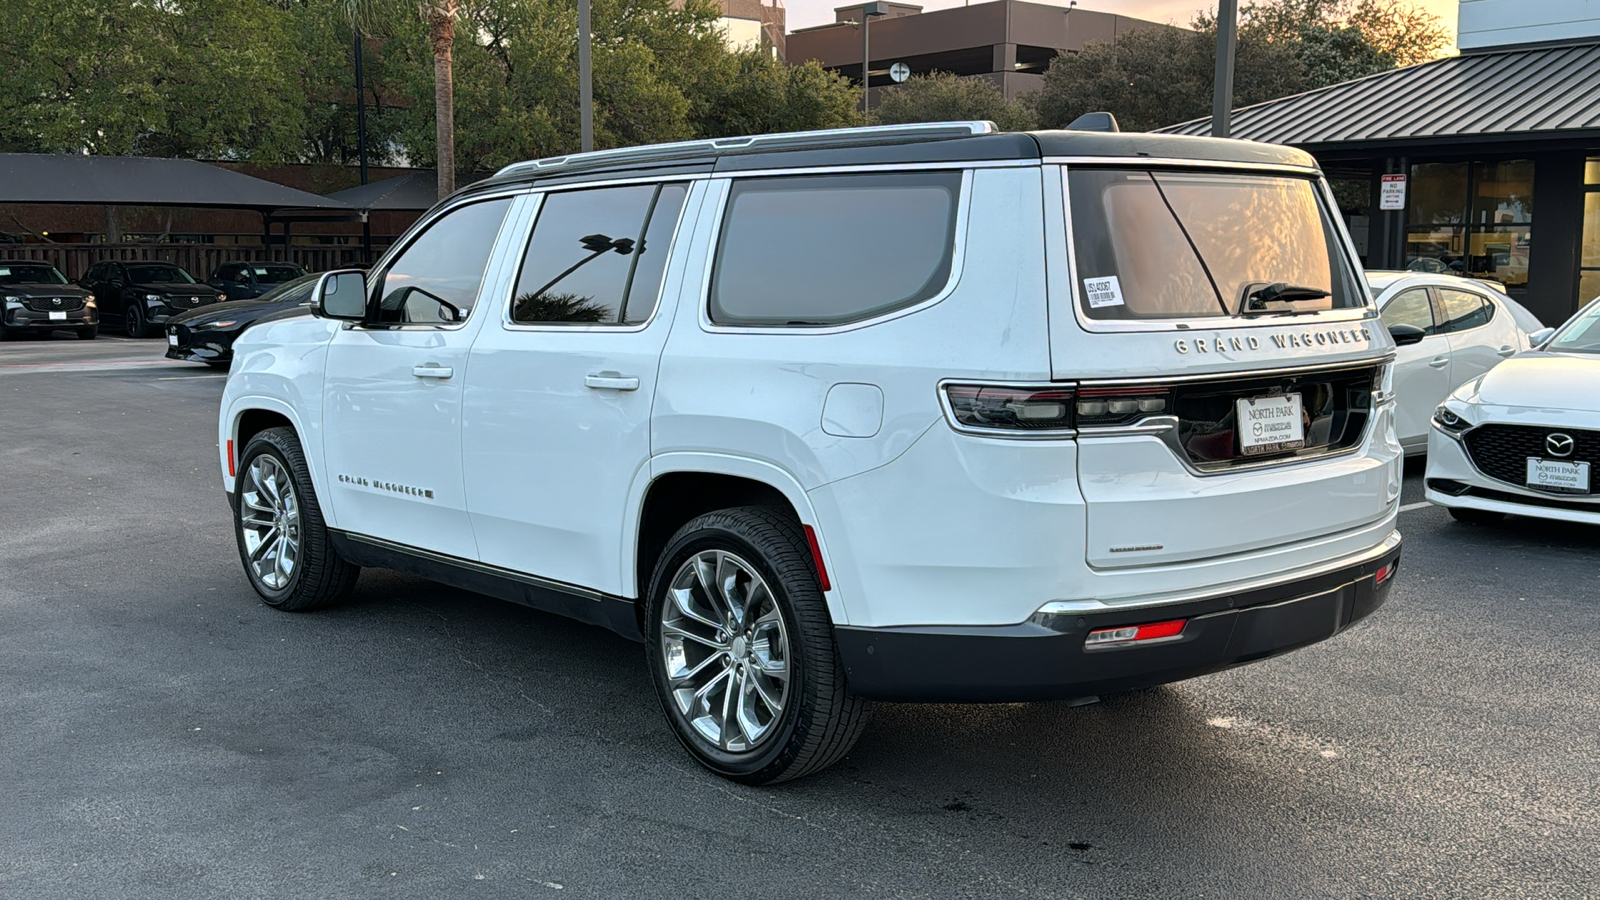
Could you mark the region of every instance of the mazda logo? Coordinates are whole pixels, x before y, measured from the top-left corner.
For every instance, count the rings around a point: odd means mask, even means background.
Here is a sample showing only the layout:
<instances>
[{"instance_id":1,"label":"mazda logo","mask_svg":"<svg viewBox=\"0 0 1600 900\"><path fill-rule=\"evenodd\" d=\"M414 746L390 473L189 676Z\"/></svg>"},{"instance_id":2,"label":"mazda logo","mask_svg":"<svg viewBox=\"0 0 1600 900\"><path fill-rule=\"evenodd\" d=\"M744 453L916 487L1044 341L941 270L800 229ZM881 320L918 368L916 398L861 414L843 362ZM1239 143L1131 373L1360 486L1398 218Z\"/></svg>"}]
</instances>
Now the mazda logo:
<instances>
[{"instance_id":1,"label":"mazda logo","mask_svg":"<svg viewBox=\"0 0 1600 900\"><path fill-rule=\"evenodd\" d=\"M1551 455L1557 457L1569 457L1575 449L1575 439L1567 434L1557 433L1548 434L1545 442L1547 451Z\"/></svg>"},{"instance_id":2,"label":"mazda logo","mask_svg":"<svg viewBox=\"0 0 1600 900\"><path fill-rule=\"evenodd\" d=\"M63 302L61 298L53 298L52 301L53 306L58 307L62 306Z\"/></svg>"}]
</instances>

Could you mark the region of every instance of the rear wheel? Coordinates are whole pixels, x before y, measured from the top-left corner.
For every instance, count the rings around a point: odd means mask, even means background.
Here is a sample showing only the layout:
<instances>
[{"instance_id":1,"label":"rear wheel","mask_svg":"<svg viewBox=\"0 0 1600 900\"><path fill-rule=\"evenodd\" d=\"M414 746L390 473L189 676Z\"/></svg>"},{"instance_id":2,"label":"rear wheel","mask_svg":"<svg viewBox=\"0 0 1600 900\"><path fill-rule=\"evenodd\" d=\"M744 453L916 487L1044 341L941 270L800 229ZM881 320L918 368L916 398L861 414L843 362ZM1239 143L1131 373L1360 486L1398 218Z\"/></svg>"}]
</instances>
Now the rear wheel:
<instances>
[{"instance_id":1,"label":"rear wheel","mask_svg":"<svg viewBox=\"0 0 1600 900\"><path fill-rule=\"evenodd\" d=\"M340 557L332 545L298 439L291 428L281 427L264 430L250 440L241 455L234 499L236 535L241 559L251 584L266 604L287 611L308 610L336 603L351 593L360 569Z\"/></svg>"},{"instance_id":2,"label":"rear wheel","mask_svg":"<svg viewBox=\"0 0 1600 900\"><path fill-rule=\"evenodd\" d=\"M129 302L124 309L124 321L126 335L131 338L142 338L146 336L146 325L143 311L136 302Z\"/></svg>"},{"instance_id":3,"label":"rear wheel","mask_svg":"<svg viewBox=\"0 0 1600 900\"><path fill-rule=\"evenodd\" d=\"M863 729L868 705L850 691L833 639L832 626L804 534L791 516L768 508L742 507L705 514L681 527L657 562L647 599L647 659L660 703L676 736L700 763L719 775L747 784L767 784L804 776L833 764L850 750Z\"/></svg>"},{"instance_id":4,"label":"rear wheel","mask_svg":"<svg viewBox=\"0 0 1600 900\"><path fill-rule=\"evenodd\" d=\"M1490 525L1500 523L1505 517L1505 513L1477 509L1453 507L1449 509L1449 513L1458 522L1475 525Z\"/></svg>"}]
</instances>

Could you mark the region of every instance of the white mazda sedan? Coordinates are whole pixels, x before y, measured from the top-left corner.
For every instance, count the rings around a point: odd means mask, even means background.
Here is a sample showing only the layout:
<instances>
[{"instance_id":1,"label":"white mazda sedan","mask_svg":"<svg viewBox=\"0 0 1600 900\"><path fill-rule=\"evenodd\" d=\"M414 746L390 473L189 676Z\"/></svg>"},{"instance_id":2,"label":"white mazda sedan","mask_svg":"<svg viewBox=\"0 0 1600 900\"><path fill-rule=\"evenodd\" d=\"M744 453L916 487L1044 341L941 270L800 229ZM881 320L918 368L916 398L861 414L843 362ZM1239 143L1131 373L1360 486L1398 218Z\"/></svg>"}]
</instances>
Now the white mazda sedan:
<instances>
[{"instance_id":1,"label":"white mazda sedan","mask_svg":"<svg viewBox=\"0 0 1600 900\"><path fill-rule=\"evenodd\" d=\"M1487 372L1504 359L1533 346L1529 335L1545 328L1530 311L1484 282L1450 275L1404 271L1369 271L1366 276L1386 327L1390 329L1398 345L1394 377L1397 406L1396 433L1408 456L1423 453L1428 447L1429 422L1435 408L1457 386Z\"/></svg>"},{"instance_id":2,"label":"white mazda sedan","mask_svg":"<svg viewBox=\"0 0 1600 900\"><path fill-rule=\"evenodd\" d=\"M1428 447L1426 499L1449 510L1457 520L1479 524L1496 521L1508 513L1600 525L1600 495L1595 494L1594 469L1600 465L1600 299L1581 310L1536 349L1503 362L1488 373L1461 385L1434 413Z\"/></svg>"}]
</instances>

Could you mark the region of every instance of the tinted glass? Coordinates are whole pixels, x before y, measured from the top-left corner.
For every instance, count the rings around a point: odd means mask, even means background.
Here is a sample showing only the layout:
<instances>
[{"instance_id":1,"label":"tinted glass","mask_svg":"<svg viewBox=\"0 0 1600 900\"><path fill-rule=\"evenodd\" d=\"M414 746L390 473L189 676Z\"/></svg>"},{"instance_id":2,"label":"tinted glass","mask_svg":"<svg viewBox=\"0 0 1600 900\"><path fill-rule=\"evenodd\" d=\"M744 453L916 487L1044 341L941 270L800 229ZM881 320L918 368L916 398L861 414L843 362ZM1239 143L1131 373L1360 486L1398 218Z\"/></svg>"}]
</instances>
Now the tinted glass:
<instances>
[{"instance_id":1,"label":"tinted glass","mask_svg":"<svg viewBox=\"0 0 1600 900\"><path fill-rule=\"evenodd\" d=\"M317 280L318 275L305 275L273 288L257 298L260 302L303 303L308 302Z\"/></svg>"},{"instance_id":2,"label":"tinted glass","mask_svg":"<svg viewBox=\"0 0 1600 900\"><path fill-rule=\"evenodd\" d=\"M1437 288L1443 308L1444 320L1442 330L1448 332L1460 332L1485 325L1492 319L1494 306L1482 297L1474 293L1446 288Z\"/></svg>"},{"instance_id":3,"label":"tinted glass","mask_svg":"<svg viewBox=\"0 0 1600 900\"><path fill-rule=\"evenodd\" d=\"M139 284L146 283L194 283L194 279L180 267L168 265L134 265L128 267L128 278L131 283Z\"/></svg>"},{"instance_id":4,"label":"tinted glass","mask_svg":"<svg viewBox=\"0 0 1600 900\"><path fill-rule=\"evenodd\" d=\"M1422 287L1401 292L1382 308L1381 316L1387 328L1399 324L1409 325L1422 329L1427 336L1437 333L1428 291Z\"/></svg>"},{"instance_id":5,"label":"tinted glass","mask_svg":"<svg viewBox=\"0 0 1600 900\"><path fill-rule=\"evenodd\" d=\"M687 186L682 184L668 184L661 187L654 203L643 242L639 246L623 312L623 324L638 324L647 321L653 313L660 297L663 277L674 234L687 193Z\"/></svg>"},{"instance_id":6,"label":"tinted glass","mask_svg":"<svg viewBox=\"0 0 1600 900\"><path fill-rule=\"evenodd\" d=\"M628 294L629 282L646 253L646 223L659 190L655 185L631 186L556 193L545 196L524 259L513 299L512 321L533 324L618 324ZM665 256L665 240L660 247L647 248L654 256Z\"/></svg>"},{"instance_id":7,"label":"tinted glass","mask_svg":"<svg viewBox=\"0 0 1600 900\"><path fill-rule=\"evenodd\" d=\"M1555 337L1544 349L1553 351L1600 353L1600 304L1591 304L1566 323Z\"/></svg>"},{"instance_id":8,"label":"tinted glass","mask_svg":"<svg viewBox=\"0 0 1600 900\"><path fill-rule=\"evenodd\" d=\"M1237 315L1246 297L1278 282L1329 293L1323 298L1273 304L1270 309L1312 310L1356 307L1364 300L1350 277L1337 231L1319 203L1313 180L1284 176L1084 168L1069 171L1070 199L1078 282L1085 312L1093 318L1113 320Z\"/></svg>"},{"instance_id":9,"label":"tinted glass","mask_svg":"<svg viewBox=\"0 0 1600 900\"><path fill-rule=\"evenodd\" d=\"M961 175L955 171L926 173L811 176L743 180L733 185L721 229L711 283L710 315L719 324L781 326L829 325L865 319L929 299L946 287L951 271Z\"/></svg>"},{"instance_id":10,"label":"tinted glass","mask_svg":"<svg viewBox=\"0 0 1600 900\"><path fill-rule=\"evenodd\" d=\"M257 284L277 284L290 281L304 274L298 267L267 267L257 266L250 268Z\"/></svg>"},{"instance_id":11,"label":"tinted glass","mask_svg":"<svg viewBox=\"0 0 1600 900\"><path fill-rule=\"evenodd\" d=\"M476 302L491 252L510 203L509 197L459 207L436 220L391 263L379 282L379 321L431 324L449 320L442 315L441 300L456 308L464 316Z\"/></svg>"},{"instance_id":12,"label":"tinted glass","mask_svg":"<svg viewBox=\"0 0 1600 900\"><path fill-rule=\"evenodd\" d=\"M0 284L66 284L66 279L53 266L45 265L11 264L0 264Z\"/></svg>"}]
</instances>

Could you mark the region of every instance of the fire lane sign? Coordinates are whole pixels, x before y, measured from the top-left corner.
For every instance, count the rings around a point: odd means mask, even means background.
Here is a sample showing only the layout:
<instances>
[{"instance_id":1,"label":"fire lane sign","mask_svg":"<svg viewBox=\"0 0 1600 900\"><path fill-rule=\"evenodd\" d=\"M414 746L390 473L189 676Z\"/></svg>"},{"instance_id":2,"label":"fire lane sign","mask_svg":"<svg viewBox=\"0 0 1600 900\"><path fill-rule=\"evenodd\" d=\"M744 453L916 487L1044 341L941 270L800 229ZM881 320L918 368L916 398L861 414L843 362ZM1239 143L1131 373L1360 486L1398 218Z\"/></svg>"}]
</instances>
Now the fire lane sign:
<instances>
[{"instance_id":1,"label":"fire lane sign","mask_svg":"<svg viewBox=\"0 0 1600 900\"><path fill-rule=\"evenodd\" d=\"M1386 174L1381 177L1380 202L1380 210L1401 210L1405 209L1406 178L1405 174Z\"/></svg>"}]
</instances>

